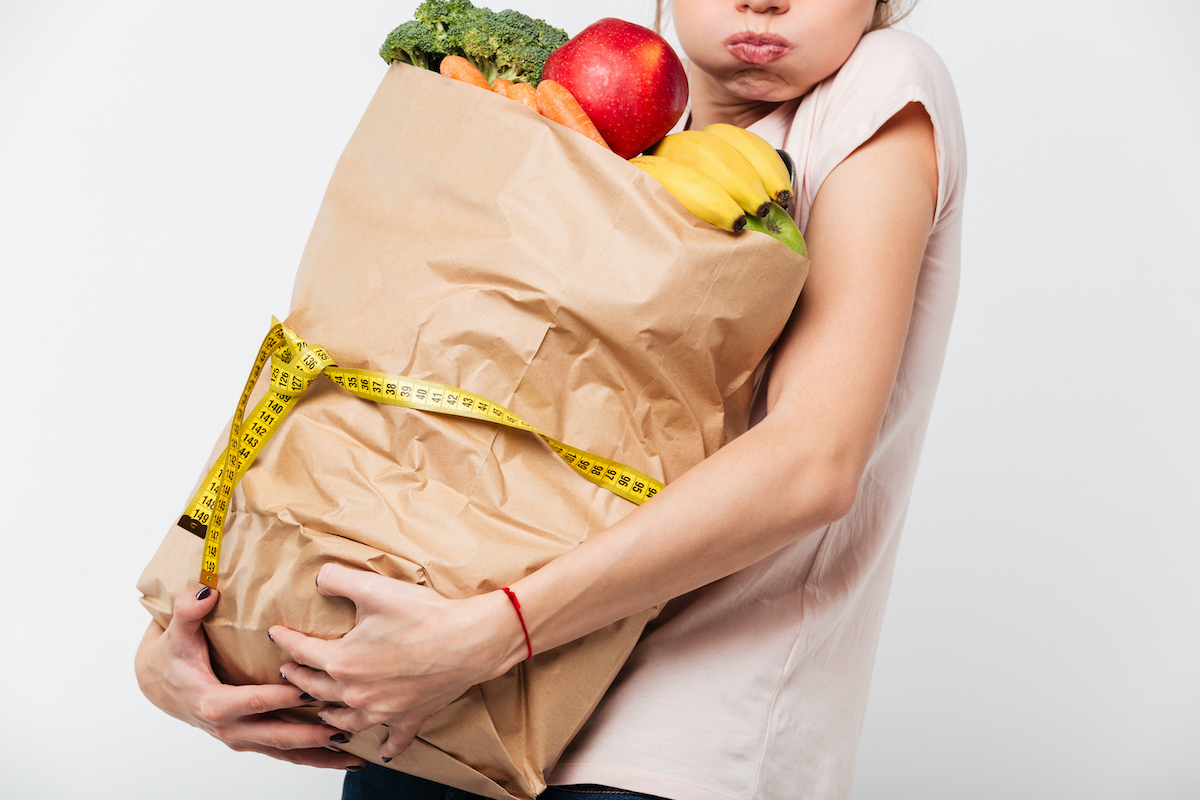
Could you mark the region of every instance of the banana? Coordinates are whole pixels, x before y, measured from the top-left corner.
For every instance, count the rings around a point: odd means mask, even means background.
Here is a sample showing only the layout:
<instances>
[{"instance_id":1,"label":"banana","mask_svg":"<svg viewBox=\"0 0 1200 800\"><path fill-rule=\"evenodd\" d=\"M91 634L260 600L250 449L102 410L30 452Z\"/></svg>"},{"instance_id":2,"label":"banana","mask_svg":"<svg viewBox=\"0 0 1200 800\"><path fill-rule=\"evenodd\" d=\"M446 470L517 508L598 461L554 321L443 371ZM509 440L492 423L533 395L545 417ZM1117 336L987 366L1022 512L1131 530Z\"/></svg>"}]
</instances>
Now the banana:
<instances>
[{"instance_id":1,"label":"banana","mask_svg":"<svg viewBox=\"0 0 1200 800\"><path fill-rule=\"evenodd\" d=\"M724 230L736 233L746 225L747 221L742 209L719 184L695 168L662 156L640 156L632 159L629 163L636 165L660 183L693 215Z\"/></svg>"},{"instance_id":2,"label":"banana","mask_svg":"<svg viewBox=\"0 0 1200 800\"><path fill-rule=\"evenodd\" d=\"M779 154L770 144L755 134L733 125L722 123L716 123L705 127L702 131L710 133L726 141L738 150L753 166L758 173L766 191L777 203L785 208L789 205L792 198L792 182L785 164Z\"/></svg>"},{"instance_id":3,"label":"banana","mask_svg":"<svg viewBox=\"0 0 1200 800\"><path fill-rule=\"evenodd\" d=\"M768 213L771 201L755 168L735 147L720 137L704 131L684 131L666 136L649 151L649 155L669 158L697 169L715 181L749 214L761 217Z\"/></svg>"},{"instance_id":4,"label":"banana","mask_svg":"<svg viewBox=\"0 0 1200 800\"><path fill-rule=\"evenodd\" d=\"M747 218L746 230L753 230L768 234L790 248L803 257L807 258L807 250L803 237L789 214L783 207L776 203L772 203L769 212L765 218Z\"/></svg>"}]
</instances>

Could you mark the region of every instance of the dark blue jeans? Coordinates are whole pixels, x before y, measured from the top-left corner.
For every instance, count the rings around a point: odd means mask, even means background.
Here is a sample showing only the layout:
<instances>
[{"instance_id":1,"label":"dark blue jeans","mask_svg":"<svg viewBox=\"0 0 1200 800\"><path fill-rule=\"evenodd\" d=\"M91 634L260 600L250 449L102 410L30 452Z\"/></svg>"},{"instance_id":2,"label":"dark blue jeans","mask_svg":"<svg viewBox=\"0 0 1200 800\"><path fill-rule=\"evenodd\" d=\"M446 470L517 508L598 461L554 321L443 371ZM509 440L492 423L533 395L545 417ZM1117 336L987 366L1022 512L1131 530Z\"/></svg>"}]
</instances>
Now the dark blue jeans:
<instances>
[{"instance_id":1,"label":"dark blue jeans","mask_svg":"<svg viewBox=\"0 0 1200 800\"><path fill-rule=\"evenodd\" d=\"M481 796L424 779L368 763L364 771L355 773L347 772L344 783L342 800L488 800ZM659 798L602 786L582 785L581 786L549 787L538 800L665 800Z\"/></svg>"}]
</instances>

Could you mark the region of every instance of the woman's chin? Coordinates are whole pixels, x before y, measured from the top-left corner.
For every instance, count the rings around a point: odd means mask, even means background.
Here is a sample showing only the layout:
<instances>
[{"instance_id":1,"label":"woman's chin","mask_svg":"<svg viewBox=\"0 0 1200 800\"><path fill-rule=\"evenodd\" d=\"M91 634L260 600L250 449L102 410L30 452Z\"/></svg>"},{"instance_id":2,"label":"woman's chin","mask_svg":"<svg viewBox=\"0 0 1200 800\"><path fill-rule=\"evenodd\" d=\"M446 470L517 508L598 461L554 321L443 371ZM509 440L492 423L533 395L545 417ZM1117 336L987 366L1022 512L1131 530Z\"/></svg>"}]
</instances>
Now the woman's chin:
<instances>
[{"instance_id":1,"label":"woman's chin","mask_svg":"<svg viewBox=\"0 0 1200 800\"><path fill-rule=\"evenodd\" d=\"M801 95L803 93L775 76L755 71L737 75L726 84L726 89L730 94L748 101L761 102L783 102Z\"/></svg>"}]
</instances>

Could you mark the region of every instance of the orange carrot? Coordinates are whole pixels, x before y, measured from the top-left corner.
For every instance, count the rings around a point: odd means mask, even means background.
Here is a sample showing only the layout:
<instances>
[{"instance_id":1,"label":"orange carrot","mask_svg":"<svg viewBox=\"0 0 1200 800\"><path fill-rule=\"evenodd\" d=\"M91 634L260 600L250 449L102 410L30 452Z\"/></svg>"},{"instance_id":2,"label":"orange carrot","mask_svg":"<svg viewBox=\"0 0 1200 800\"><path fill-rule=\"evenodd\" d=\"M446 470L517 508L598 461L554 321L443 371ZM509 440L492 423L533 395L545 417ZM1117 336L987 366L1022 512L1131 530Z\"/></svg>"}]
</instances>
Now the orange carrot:
<instances>
[{"instance_id":1,"label":"orange carrot","mask_svg":"<svg viewBox=\"0 0 1200 800\"><path fill-rule=\"evenodd\" d=\"M469 61L461 56L453 55L447 55L441 62L439 71L444 76L471 84L487 90L491 89L485 76Z\"/></svg>"},{"instance_id":2,"label":"orange carrot","mask_svg":"<svg viewBox=\"0 0 1200 800\"><path fill-rule=\"evenodd\" d=\"M537 87L537 105L539 113L548 118L584 135L608 149L610 149L586 113L568 89L553 80L542 80Z\"/></svg>"},{"instance_id":3,"label":"orange carrot","mask_svg":"<svg viewBox=\"0 0 1200 800\"><path fill-rule=\"evenodd\" d=\"M520 82L516 82L512 86L508 91L507 96L522 103L534 111L538 111L537 95L537 90L531 84Z\"/></svg>"},{"instance_id":4,"label":"orange carrot","mask_svg":"<svg viewBox=\"0 0 1200 800\"><path fill-rule=\"evenodd\" d=\"M511 91L513 86L513 82L502 78L496 78L492 85L492 91L506 97L511 97Z\"/></svg>"}]
</instances>

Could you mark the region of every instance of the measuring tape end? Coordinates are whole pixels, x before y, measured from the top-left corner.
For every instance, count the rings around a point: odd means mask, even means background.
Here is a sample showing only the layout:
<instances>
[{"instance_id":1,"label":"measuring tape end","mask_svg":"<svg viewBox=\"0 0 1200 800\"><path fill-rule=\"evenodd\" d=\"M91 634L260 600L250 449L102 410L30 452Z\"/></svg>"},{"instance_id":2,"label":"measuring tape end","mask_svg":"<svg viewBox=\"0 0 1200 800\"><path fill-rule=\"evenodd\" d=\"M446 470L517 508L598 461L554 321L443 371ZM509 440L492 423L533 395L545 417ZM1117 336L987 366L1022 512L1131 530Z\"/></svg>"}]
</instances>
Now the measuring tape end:
<instances>
[{"instance_id":1,"label":"measuring tape end","mask_svg":"<svg viewBox=\"0 0 1200 800\"><path fill-rule=\"evenodd\" d=\"M206 538L208 527L206 524L202 523L186 514L182 515L177 523L178 526L192 533L202 539Z\"/></svg>"}]
</instances>

